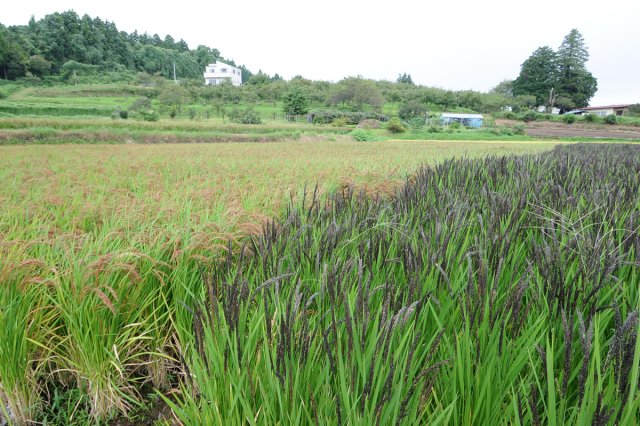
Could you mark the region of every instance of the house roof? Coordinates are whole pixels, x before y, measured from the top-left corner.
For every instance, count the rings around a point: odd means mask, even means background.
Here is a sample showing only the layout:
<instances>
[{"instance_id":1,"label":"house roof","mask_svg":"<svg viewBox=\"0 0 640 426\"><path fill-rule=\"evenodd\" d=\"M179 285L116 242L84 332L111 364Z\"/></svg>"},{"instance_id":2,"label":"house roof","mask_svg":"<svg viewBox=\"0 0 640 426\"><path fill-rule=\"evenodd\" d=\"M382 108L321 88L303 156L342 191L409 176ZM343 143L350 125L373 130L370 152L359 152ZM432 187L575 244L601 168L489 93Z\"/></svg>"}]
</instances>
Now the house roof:
<instances>
[{"instance_id":1,"label":"house roof","mask_svg":"<svg viewBox=\"0 0 640 426\"><path fill-rule=\"evenodd\" d=\"M465 119L463 118L472 119L481 119L484 117L480 114L475 114L455 113L442 113L441 117L444 118L456 118Z\"/></svg>"},{"instance_id":2,"label":"house roof","mask_svg":"<svg viewBox=\"0 0 640 426\"><path fill-rule=\"evenodd\" d=\"M234 68L238 68L236 66L228 64L228 63L221 61L218 60L208 65L209 67L223 65Z\"/></svg>"},{"instance_id":3,"label":"house roof","mask_svg":"<svg viewBox=\"0 0 640 426\"><path fill-rule=\"evenodd\" d=\"M581 110L589 111L590 110L611 109L617 109L626 108L632 105L633 104L616 104L618 105L598 106L593 106L581 108Z\"/></svg>"}]
</instances>

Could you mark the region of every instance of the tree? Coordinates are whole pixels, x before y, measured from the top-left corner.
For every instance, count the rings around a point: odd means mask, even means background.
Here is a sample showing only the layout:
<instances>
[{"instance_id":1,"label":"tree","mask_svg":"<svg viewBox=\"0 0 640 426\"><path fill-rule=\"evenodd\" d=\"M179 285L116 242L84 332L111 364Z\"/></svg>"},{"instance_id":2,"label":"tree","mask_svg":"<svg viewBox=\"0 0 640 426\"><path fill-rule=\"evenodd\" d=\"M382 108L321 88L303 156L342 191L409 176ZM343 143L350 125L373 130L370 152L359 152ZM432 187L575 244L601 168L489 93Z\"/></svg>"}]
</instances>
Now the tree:
<instances>
[{"instance_id":1,"label":"tree","mask_svg":"<svg viewBox=\"0 0 640 426\"><path fill-rule=\"evenodd\" d=\"M557 89L560 96L570 99L576 107L583 107L588 106L590 100L597 90L597 81L593 76L586 68L586 63L589 58L589 53L582 36L577 29L572 29L565 37L557 52L558 62L558 80Z\"/></svg>"},{"instance_id":2,"label":"tree","mask_svg":"<svg viewBox=\"0 0 640 426\"><path fill-rule=\"evenodd\" d=\"M39 55L34 55L29 58L28 67L29 70L34 76L41 77L45 76L49 74L51 69L51 63L41 56Z\"/></svg>"},{"instance_id":3,"label":"tree","mask_svg":"<svg viewBox=\"0 0 640 426\"><path fill-rule=\"evenodd\" d=\"M216 61L216 59L220 57L220 52L216 49L210 48L204 45L199 45L192 53L192 54L200 69L204 70L207 65Z\"/></svg>"},{"instance_id":4,"label":"tree","mask_svg":"<svg viewBox=\"0 0 640 426\"><path fill-rule=\"evenodd\" d=\"M399 117L405 120L408 120L415 117L423 117L427 114L427 110L424 104L417 100L411 100L402 104L399 109L398 113Z\"/></svg>"},{"instance_id":5,"label":"tree","mask_svg":"<svg viewBox=\"0 0 640 426\"><path fill-rule=\"evenodd\" d=\"M538 49L522 64L519 76L513 83L513 95L534 95L539 105L545 105L549 107L558 106L562 111L566 111L572 104L574 108L587 106L597 89L597 81L586 68L586 63L589 57L588 50L581 35L578 30L572 29L564 39L557 52L546 46ZM561 105L557 100L562 100Z\"/></svg>"},{"instance_id":6,"label":"tree","mask_svg":"<svg viewBox=\"0 0 640 426\"><path fill-rule=\"evenodd\" d=\"M169 84L161 91L157 98L160 104L167 108L170 111L174 111L179 112L184 104L190 101L189 93L186 89L180 86L172 84Z\"/></svg>"},{"instance_id":7,"label":"tree","mask_svg":"<svg viewBox=\"0 0 640 426\"><path fill-rule=\"evenodd\" d=\"M399 74L399 75L396 81L398 83L410 85L414 85L410 74L404 73L403 74Z\"/></svg>"},{"instance_id":8,"label":"tree","mask_svg":"<svg viewBox=\"0 0 640 426\"><path fill-rule=\"evenodd\" d=\"M300 86L296 85L292 85L288 92L284 94L282 98L283 104L283 110L286 114L291 115L299 115L306 114L309 110L309 100Z\"/></svg>"},{"instance_id":9,"label":"tree","mask_svg":"<svg viewBox=\"0 0 640 426\"><path fill-rule=\"evenodd\" d=\"M271 78L268 74L264 73L260 70L259 70L257 74L252 75L246 82L248 84L261 86L267 84L271 82ZM244 79L243 82L245 82Z\"/></svg>"},{"instance_id":10,"label":"tree","mask_svg":"<svg viewBox=\"0 0 640 426\"><path fill-rule=\"evenodd\" d=\"M627 115L631 117L640 117L640 104L634 104L630 106L629 107L627 111L626 114Z\"/></svg>"},{"instance_id":11,"label":"tree","mask_svg":"<svg viewBox=\"0 0 640 426\"><path fill-rule=\"evenodd\" d=\"M0 25L0 78L7 79L15 79L24 76L27 68L28 58L25 50L24 44L20 38L1 24Z\"/></svg>"},{"instance_id":12,"label":"tree","mask_svg":"<svg viewBox=\"0 0 640 426\"><path fill-rule=\"evenodd\" d=\"M490 93L500 95L504 97L514 97L513 91L513 87L514 81L506 79L499 83L494 87L490 91Z\"/></svg>"},{"instance_id":13,"label":"tree","mask_svg":"<svg viewBox=\"0 0 640 426\"><path fill-rule=\"evenodd\" d=\"M380 90L377 86L374 81L365 79L360 76L356 77L349 77L342 80L334 86L330 99L330 103L334 105L340 104L347 105L357 111L363 111L365 104L377 111L381 109L384 99Z\"/></svg>"},{"instance_id":14,"label":"tree","mask_svg":"<svg viewBox=\"0 0 640 426\"><path fill-rule=\"evenodd\" d=\"M550 90L557 85L558 77L558 56L550 47L545 46L537 49L532 54L521 66L521 70L519 76L513 81L513 93L515 96L522 95L532 95L536 97L538 105L545 105L549 95Z\"/></svg>"}]
</instances>

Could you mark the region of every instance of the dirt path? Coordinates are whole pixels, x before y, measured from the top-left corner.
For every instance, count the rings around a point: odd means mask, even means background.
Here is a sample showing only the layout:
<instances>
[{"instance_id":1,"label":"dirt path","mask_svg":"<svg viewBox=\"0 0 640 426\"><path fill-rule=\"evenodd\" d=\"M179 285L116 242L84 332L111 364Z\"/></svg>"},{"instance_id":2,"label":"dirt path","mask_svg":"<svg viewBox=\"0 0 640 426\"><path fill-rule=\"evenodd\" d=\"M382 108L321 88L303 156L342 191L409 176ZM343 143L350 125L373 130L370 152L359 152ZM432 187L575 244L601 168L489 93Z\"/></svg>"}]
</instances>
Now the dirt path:
<instances>
[{"instance_id":1,"label":"dirt path","mask_svg":"<svg viewBox=\"0 0 640 426\"><path fill-rule=\"evenodd\" d=\"M568 128L527 128L525 133L529 136L536 137L566 137L589 138L600 138L623 139L640 139L640 131L616 130L591 130L576 128Z\"/></svg>"},{"instance_id":2,"label":"dirt path","mask_svg":"<svg viewBox=\"0 0 640 426\"><path fill-rule=\"evenodd\" d=\"M579 123L569 124L554 122L535 122L526 123L526 135L534 137L557 137L594 138L601 139L605 138L624 139L640 139L640 128L628 126L610 125L586 123ZM504 125L511 126L520 122L509 120L496 120L496 125Z\"/></svg>"}]
</instances>

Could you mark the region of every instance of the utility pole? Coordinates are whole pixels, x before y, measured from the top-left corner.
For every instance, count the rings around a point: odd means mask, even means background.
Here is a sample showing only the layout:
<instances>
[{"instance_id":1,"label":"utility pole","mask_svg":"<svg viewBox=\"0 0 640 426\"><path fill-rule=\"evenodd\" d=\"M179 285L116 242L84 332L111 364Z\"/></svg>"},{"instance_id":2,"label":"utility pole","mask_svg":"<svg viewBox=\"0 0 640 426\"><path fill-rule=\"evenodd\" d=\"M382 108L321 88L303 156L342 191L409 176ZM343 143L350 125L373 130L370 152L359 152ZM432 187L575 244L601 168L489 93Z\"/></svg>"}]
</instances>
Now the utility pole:
<instances>
[{"instance_id":1,"label":"utility pole","mask_svg":"<svg viewBox=\"0 0 640 426\"><path fill-rule=\"evenodd\" d=\"M173 72L174 80L175 84L177 84L176 71L175 62L173 62Z\"/></svg>"}]
</instances>

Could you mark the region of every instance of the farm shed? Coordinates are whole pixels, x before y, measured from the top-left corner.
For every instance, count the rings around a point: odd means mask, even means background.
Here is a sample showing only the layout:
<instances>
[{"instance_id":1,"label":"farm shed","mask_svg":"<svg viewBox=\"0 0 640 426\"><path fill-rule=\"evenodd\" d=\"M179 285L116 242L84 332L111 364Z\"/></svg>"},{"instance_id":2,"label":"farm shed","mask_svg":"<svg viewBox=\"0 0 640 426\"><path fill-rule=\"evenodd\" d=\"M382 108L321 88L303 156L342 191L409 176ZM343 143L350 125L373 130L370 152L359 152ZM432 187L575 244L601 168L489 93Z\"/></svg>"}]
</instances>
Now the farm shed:
<instances>
[{"instance_id":1,"label":"farm shed","mask_svg":"<svg viewBox=\"0 0 640 426\"><path fill-rule=\"evenodd\" d=\"M579 109L586 114L594 114L599 116L603 116L612 115L621 116L625 114L631 104L619 104L617 105L601 106L587 107Z\"/></svg>"},{"instance_id":2,"label":"farm shed","mask_svg":"<svg viewBox=\"0 0 640 426\"><path fill-rule=\"evenodd\" d=\"M483 116L480 114L474 114L452 113L442 113L441 117L441 121L443 125L448 125L453 122L457 122L465 126L475 128L480 128L483 124Z\"/></svg>"}]
</instances>

